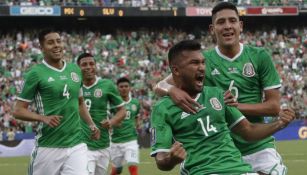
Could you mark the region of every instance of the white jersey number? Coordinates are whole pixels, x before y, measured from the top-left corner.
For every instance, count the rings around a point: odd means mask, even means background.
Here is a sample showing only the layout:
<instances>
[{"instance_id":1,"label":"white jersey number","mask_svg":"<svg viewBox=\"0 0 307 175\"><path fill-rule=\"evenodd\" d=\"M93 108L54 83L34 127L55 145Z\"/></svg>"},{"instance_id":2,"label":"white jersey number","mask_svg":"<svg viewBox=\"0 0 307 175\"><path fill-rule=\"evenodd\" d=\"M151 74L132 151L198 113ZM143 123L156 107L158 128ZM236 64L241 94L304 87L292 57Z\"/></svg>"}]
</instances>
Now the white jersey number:
<instances>
[{"instance_id":1,"label":"white jersey number","mask_svg":"<svg viewBox=\"0 0 307 175\"><path fill-rule=\"evenodd\" d=\"M68 100L70 96L70 94L69 93L67 84L65 84L63 92L63 96L67 98Z\"/></svg>"},{"instance_id":2,"label":"white jersey number","mask_svg":"<svg viewBox=\"0 0 307 175\"><path fill-rule=\"evenodd\" d=\"M84 101L88 111L90 111L91 105L91 100L89 99L85 99L85 101Z\"/></svg>"},{"instance_id":3,"label":"white jersey number","mask_svg":"<svg viewBox=\"0 0 307 175\"><path fill-rule=\"evenodd\" d=\"M208 133L212 131L216 133L217 131L217 129L212 125L210 125L210 118L211 117L207 116L207 120L206 124L207 122L206 129L202 119L200 118L197 119L197 120L200 124L203 131L205 135L205 136L209 136L209 135Z\"/></svg>"}]
</instances>

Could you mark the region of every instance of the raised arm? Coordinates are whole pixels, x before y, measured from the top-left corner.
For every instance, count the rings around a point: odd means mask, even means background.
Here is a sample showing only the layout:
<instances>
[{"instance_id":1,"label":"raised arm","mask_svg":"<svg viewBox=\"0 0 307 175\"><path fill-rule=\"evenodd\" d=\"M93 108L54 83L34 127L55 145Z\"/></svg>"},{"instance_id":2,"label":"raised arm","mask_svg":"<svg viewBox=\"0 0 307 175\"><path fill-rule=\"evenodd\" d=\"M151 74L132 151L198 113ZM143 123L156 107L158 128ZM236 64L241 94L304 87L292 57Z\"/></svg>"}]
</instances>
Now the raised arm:
<instances>
[{"instance_id":1,"label":"raised arm","mask_svg":"<svg viewBox=\"0 0 307 175\"><path fill-rule=\"evenodd\" d=\"M241 120L238 124L233 127L232 130L235 133L239 135L244 139L248 141L255 141L263 139L271 135L285 127L295 118L295 114L293 110L291 109L282 109L279 114L279 117L277 121L267 124L255 123L251 123L246 119Z\"/></svg>"}]
</instances>

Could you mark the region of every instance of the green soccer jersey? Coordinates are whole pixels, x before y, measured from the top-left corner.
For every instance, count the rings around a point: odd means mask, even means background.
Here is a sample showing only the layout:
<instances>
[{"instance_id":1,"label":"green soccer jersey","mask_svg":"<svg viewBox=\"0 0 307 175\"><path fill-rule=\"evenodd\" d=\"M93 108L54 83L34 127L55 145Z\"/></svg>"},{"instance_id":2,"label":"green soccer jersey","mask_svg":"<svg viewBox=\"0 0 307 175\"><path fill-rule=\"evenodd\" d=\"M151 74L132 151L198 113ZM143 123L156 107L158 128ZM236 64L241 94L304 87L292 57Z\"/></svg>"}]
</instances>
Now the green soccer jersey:
<instances>
[{"instance_id":1,"label":"green soccer jersey","mask_svg":"<svg viewBox=\"0 0 307 175\"><path fill-rule=\"evenodd\" d=\"M204 53L206 61L205 85L208 86L216 86L225 90L229 89L230 84L233 79L234 82L233 86L230 91L235 95L240 103L246 103L253 104L262 102L263 90L275 89L281 87L279 76L269 55L263 48L258 48L240 44L240 52L232 59L228 58L220 52L218 48L208 51ZM257 142L247 142L240 137L234 134L232 134L235 143L243 155L254 153L266 148L270 148L274 147L274 140L272 136ZM250 117L246 116L249 121L255 123L263 123L264 119L263 117Z\"/></svg>"},{"instance_id":2,"label":"green soccer jersey","mask_svg":"<svg viewBox=\"0 0 307 175\"><path fill-rule=\"evenodd\" d=\"M37 138L38 146L43 147L61 147L59 148L71 147L80 143L81 143L81 130L78 99L81 91L81 72L78 66L74 64L68 64L64 61L64 67L60 70L48 65L44 60L43 63L33 66L27 73L25 77L25 82L21 92L17 99L23 101L30 102L34 101L38 113L45 116L56 115L62 116L59 126L52 128L47 125L42 123L39 125Z\"/></svg>"},{"instance_id":3,"label":"green soccer jersey","mask_svg":"<svg viewBox=\"0 0 307 175\"><path fill-rule=\"evenodd\" d=\"M90 150L95 150L107 148L110 144L109 131L101 126L100 122L107 119L107 112L108 108L107 107L109 103L113 105L118 107L124 104L119 94L115 85L111 80L107 79L101 79L96 76L96 80L94 84L88 87L83 84L83 93L85 101L85 105L86 105L94 122L101 132L99 140L91 140L91 134L89 126L87 125L85 121L82 121L83 137L87 145Z\"/></svg>"},{"instance_id":4,"label":"green soccer jersey","mask_svg":"<svg viewBox=\"0 0 307 175\"><path fill-rule=\"evenodd\" d=\"M251 172L251 167L247 164L243 162L240 152L235 146L230 135L230 129L242 120L244 117L236 108L227 106L224 103L222 90L215 87L204 87L203 91L199 94L197 96L195 100L203 106L198 112L199 113L193 115L184 112L178 107L177 107L169 97L165 97L155 104L151 116L151 125L152 123L151 134L152 156L159 152L169 152L174 140L182 143L184 148L187 152L187 156L184 162L181 166L181 170L182 174L198 175L219 174L231 174L236 175Z\"/></svg>"},{"instance_id":5,"label":"green soccer jersey","mask_svg":"<svg viewBox=\"0 0 307 175\"><path fill-rule=\"evenodd\" d=\"M140 104L138 100L133 98L130 98L129 101L125 102L125 107L127 112L126 115L125 119L124 119L119 127L113 127L112 142L117 143L122 143L137 139L137 135L135 123L140 109Z\"/></svg>"}]
</instances>

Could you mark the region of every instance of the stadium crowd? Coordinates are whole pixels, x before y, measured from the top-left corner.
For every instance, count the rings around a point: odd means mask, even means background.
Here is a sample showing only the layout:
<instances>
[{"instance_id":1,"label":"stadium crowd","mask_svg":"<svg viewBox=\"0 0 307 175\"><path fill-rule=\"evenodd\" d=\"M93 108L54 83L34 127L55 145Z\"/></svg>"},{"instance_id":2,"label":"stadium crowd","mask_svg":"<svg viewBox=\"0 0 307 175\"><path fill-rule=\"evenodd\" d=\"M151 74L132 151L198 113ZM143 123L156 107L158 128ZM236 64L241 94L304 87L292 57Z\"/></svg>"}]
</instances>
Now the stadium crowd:
<instances>
[{"instance_id":1,"label":"stadium crowd","mask_svg":"<svg viewBox=\"0 0 307 175\"><path fill-rule=\"evenodd\" d=\"M251 6L273 6L280 5L278 6L285 5L298 5L302 6L307 4L307 0L4 0L0 1L0 5L34 5L45 6L56 5L89 6L114 6L137 7L182 7L191 6L212 7L216 3L222 1L228 1L234 3L238 5Z\"/></svg>"},{"instance_id":2,"label":"stadium crowd","mask_svg":"<svg viewBox=\"0 0 307 175\"><path fill-rule=\"evenodd\" d=\"M100 76L106 77L115 80L121 77L126 76L130 78L133 86L133 96L139 99L142 106L140 114L143 120L143 129L139 132L144 134L149 128L149 121L150 109L157 97L154 96L152 89L157 81L169 74L168 65L166 60L168 49L175 43L184 39L200 39L203 49L208 49L214 47L214 43L212 37L207 32L203 31L196 32L196 34L188 33L172 28L165 28L164 30L158 31L151 31L147 29L135 31L118 31L112 34L103 34L98 31L86 31L62 32L63 39L65 46L65 59L69 61L74 61L79 54L85 51L94 55L97 62L97 69ZM287 105L293 107L297 113L297 117L301 119L306 119L307 114L307 27L290 30L285 30L281 33L277 33L276 29L264 30L256 30L255 32L247 31L242 34L240 42L266 48L272 54L273 60L282 79L282 88L280 89L282 96L282 105ZM11 113L16 96L22 85L22 78L28 67L41 61L43 56L39 48L39 43L36 35L37 31L11 31L7 33L1 33L0 44L0 62L1 66L0 71L0 125L1 131L8 132L12 127L15 132L30 132L35 131L37 125L27 122L21 122L14 119Z\"/></svg>"}]
</instances>

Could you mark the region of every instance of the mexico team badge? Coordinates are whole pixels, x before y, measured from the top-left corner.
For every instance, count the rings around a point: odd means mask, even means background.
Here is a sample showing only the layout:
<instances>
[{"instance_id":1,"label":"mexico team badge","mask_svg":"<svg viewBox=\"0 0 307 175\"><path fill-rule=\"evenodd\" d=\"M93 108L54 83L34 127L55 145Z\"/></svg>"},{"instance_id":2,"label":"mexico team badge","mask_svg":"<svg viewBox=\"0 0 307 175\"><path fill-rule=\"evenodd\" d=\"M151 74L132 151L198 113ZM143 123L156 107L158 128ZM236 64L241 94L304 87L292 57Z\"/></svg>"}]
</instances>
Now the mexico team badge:
<instances>
[{"instance_id":1,"label":"mexico team badge","mask_svg":"<svg viewBox=\"0 0 307 175\"><path fill-rule=\"evenodd\" d=\"M75 82L79 82L80 81L79 77L75 72L71 72L71 79Z\"/></svg>"},{"instance_id":2,"label":"mexico team badge","mask_svg":"<svg viewBox=\"0 0 307 175\"><path fill-rule=\"evenodd\" d=\"M102 90L100 89L95 89L94 93L94 97L98 98L102 96Z\"/></svg>"},{"instance_id":3,"label":"mexico team badge","mask_svg":"<svg viewBox=\"0 0 307 175\"><path fill-rule=\"evenodd\" d=\"M245 63L244 65L242 74L247 77L253 77L255 75L255 71L253 66L252 63Z\"/></svg>"},{"instance_id":4,"label":"mexico team badge","mask_svg":"<svg viewBox=\"0 0 307 175\"><path fill-rule=\"evenodd\" d=\"M221 110L222 108L222 106L218 99L214 97L215 98L211 98L210 101L210 103L213 109L214 108L216 110Z\"/></svg>"},{"instance_id":5,"label":"mexico team badge","mask_svg":"<svg viewBox=\"0 0 307 175\"><path fill-rule=\"evenodd\" d=\"M132 111L136 111L137 109L136 105L134 103L131 107Z\"/></svg>"}]
</instances>

